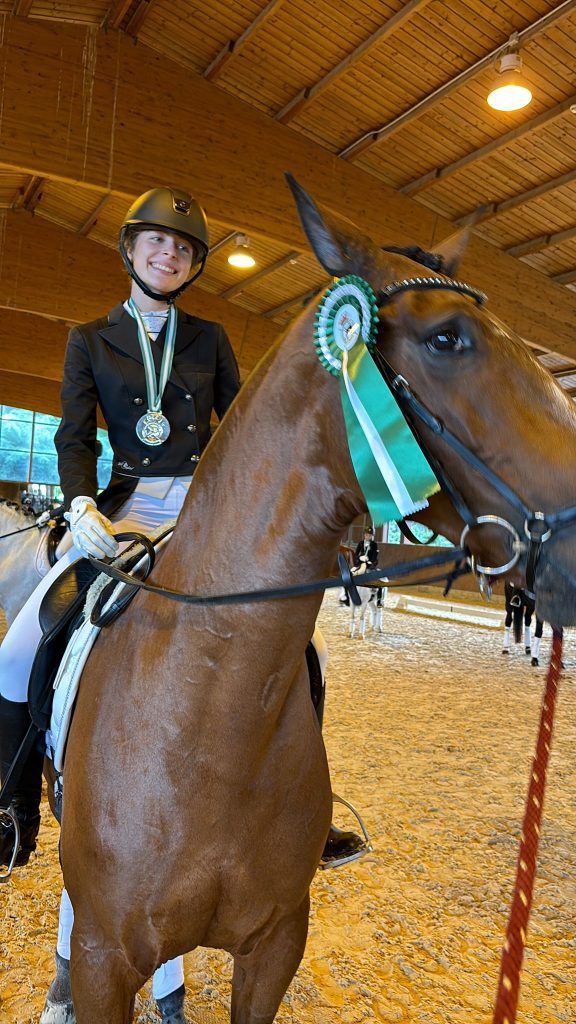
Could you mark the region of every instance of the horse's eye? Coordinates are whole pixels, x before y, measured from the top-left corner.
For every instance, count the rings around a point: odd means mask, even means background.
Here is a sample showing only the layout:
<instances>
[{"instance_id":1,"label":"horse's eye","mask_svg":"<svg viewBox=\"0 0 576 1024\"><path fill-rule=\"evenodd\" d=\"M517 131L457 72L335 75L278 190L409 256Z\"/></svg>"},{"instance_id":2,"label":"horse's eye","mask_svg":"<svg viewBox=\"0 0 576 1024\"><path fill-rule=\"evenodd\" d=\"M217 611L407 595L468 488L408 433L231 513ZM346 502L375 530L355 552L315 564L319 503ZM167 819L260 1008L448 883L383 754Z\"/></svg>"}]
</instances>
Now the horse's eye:
<instances>
[{"instance_id":1,"label":"horse's eye","mask_svg":"<svg viewBox=\"0 0 576 1024\"><path fill-rule=\"evenodd\" d=\"M429 351L435 354L456 353L463 351L466 346L466 342L455 328L446 328L444 329L438 329L426 337L425 344Z\"/></svg>"}]
</instances>

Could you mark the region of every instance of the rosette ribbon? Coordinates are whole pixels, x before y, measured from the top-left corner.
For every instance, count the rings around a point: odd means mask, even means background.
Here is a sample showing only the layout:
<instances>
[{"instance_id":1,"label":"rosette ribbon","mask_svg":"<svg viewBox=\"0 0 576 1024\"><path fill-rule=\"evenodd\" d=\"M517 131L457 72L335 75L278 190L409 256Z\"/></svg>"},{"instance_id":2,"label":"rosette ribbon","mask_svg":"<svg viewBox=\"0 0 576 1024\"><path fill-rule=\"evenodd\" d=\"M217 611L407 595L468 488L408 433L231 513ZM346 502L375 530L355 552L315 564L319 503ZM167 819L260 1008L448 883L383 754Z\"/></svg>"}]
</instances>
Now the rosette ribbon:
<instances>
[{"instance_id":1,"label":"rosette ribbon","mask_svg":"<svg viewBox=\"0 0 576 1024\"><path fill-rule=\"evenodd\" d=\"M428 497L439 490L439 484L427 460L419 446L390 388L377 368L369 350L374 341L377 313L374 292L365 280L354 275L340 278L325 294L317 312L315 334L317 351L321 362L333 374L339 377L340 395L352 463L374 524L402 519L426 507Z\"/></svg>"}]
</instances>

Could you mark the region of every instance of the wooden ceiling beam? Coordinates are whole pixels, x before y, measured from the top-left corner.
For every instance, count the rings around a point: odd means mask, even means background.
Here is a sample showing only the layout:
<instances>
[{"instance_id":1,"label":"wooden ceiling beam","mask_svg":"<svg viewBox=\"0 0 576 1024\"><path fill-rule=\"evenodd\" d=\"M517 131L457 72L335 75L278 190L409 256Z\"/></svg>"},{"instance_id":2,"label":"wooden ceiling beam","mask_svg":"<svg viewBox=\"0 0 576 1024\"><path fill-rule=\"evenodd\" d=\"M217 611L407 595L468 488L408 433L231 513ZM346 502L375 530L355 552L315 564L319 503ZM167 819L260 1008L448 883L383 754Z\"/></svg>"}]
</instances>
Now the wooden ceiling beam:
<instances>
[{"instance_id":1,"label":"wooden ceiling beam","mask_svg":"<svg viewBox=\"0 0 576 1024\"><path fill-rule=\"evenodd\" d=\"M103 196L90 214L78 229L77 234L84 236L88 235L91 230L95 225L100 214L108 203L111 197L110 193Z\"/></svg>"},{"instance_id":2,"label":"wooden ceiling beam","mask_svg":"<svg viewBox=\"0 0 576 1024\"><path fill-rule=\"evenodd\" d=\"M140 0L139 4L125 28L126 34L133 37L137 36L145 20L156 5L159 0Z\"/></svg>"},{"instance_id":3,"label":"wooden ceiling beam","mask_svg":"<svg viewBox=\"0 0 576 1024\"><path fill-rule=\"evenodd\" d=\"M4 371L0 376L0 404L11 406L17 408L29 409L50 415L61 416L60 393L60 382L46 379L39 375L20 374Z\"/></svg>"},{"instance_id":4,"label":"wooden ceiling beam","mask_svg":"<svg viewBox=\"0 0 576 1024\"><path fill-rule=\"evenodd\" d=\"M24 18L27 18L31 10L33 0L14 0L12 11L13 16Z\"/></svg>"},{"instance_id":5,"label":"wooden ceiling beam","mask_svg":"<svg viewBox=\"0 0 576 1024\"><path fill-rule=\"evenodd\" d=\"M452 79L429 94L384 126L366 133L339 152L339 156L348 161L357 157L368 148L384 141L450 95L469 80L475 77L492 64L505 49L507 41L492 51L469 68L465 69ZM518 33L518 42L521 47L570 14L576 7L576 0L563 0L565 1L522 31Z\"/></svg>"},{"instance_id":6,"label":"wooden ceiling beam","mask_svg":"<svg viewBox=\"0 0 576 1024\"><path fill-rule=\"evenodd\" d=\"M18 192L13 203L13 209L18 209L22 208L27 210L33 212L41 199L42 191L46 181L45 177L35 175L31 175L22 189L18 190Z\"/></svg>"},{"instance_id":7,"label":"wooden ceiling beam","mask_svg":"<svg viewBox=\"0 0 576 1024\"><path fill-rule=\"evenodd\" d=\"M90 123L86 124L84 95L75 83L82 80L85 30L77 26L8 18L0 45L0 58L11 63L4 89L3 129L0 135L0 166L113 192L128 203L151 186L150 168L141 152L154 151L154 182L169 181L178 187L193 188L213 218L235 229L241 209L243 228L249 235L268 237L296 250L309 250L285 182L284 171L291 170L319 203L331 206L353 221L379 245L436 242L452 232L454 225L424 206L390 188L369 173L340 159L309 139L280 124L217 87L140 44L137 48L123 33L95 33ZM576 295L570 288L562 289L527 264L509 257L477 235L472 238L460 273L490 296L492 311L524 338L557 351L573 348ZM166 110L179 129L166 131ZM194 147L183 145L182 139L194 139ZM529 296L531 302L519 301L519 296Z\"/></svg>"},{"instance_id":8,"label":"wooden ceiling beam","mask_svg":"<svg viewBox=\"0 0 576 1024\"><path fill-rule=\"evenodd\" d=\"M517 258L561 244L576 237L576 225L572 227L548 234L542 235L510 247L505 250L508 254Z\"/></svg>"},{"instance_id":9,"label":"wooden ceiling beam","mask_svg":"<svg viewBox=\"0 0 576 1024\"><path fill-rule=\"evenodd\" d=\"M293 251L282 257L268 266L246 277L240 282L232 286L220 293L220 298L225 299L229 299L244 291L266 277L287 265L296 262L301 254L299 251Z\"/></svg>"},{"instance_id":10,"label":"wooden ceiling beam","mask_svg":"<svg viewBox=\"0 0 576 1024\"><path fill-rule=\"evenodd\" d=\"M432 0L409 0L399 11L386 21L369 37L312 86L304 88L297 94L276 114L275 118L279 123L286 124L293 119L332 84L354 66L373 48L395 32L399 28L419 10L426 6Z\"/></svg>"},{"instance_id":11,"label":"wooden ceiling beam","mask_svg":"<svg viewBox=\"0 0 576 1024\"><path fill-rule=\"evenodd\" d=\"M575 269L552 276L551 280L555 282L562 285L570 284L576 281L576 269Z\"/></svg>"},{"instance_id":12,"label":"wooden ceiling beam","mask_svg":"<svg viewBox=\"0 0 576 1024\"><path fill-rule=\"evenodd\" d=\"M204 71L202 76L209 81L214 81L235 56L236 58L254 33L284 4L286 0L270 0L267 4L237 39L228 41Z\"/></svg>"},{"instance_id":13,"label":"wooden ceiling beam","mask_svg":"<svg viewBox=\"0 0 576 1024\"><path fill-rule=\"evenodd\" d=\"M420 193L440 181L446 179L471 163L475 162L501 149L527 134L553 122L565 114L576 102L575 93L557 105L477 149L443 167L438 167L407 183L398 190L403 194L409 196Z\"/></svg>"},{"instance_id":14,"label":"wooden ceiling beam","mask_svg":"<svg viewBox=\"0 0 576 1024\"><path fill-rule=\"evenodd\" d=\"M104 26L109 29L119 29L134 0L116 0L111 5L107 14L104 20Z\"/></svg>"},{"instance_id":15,"label":"wooden ceiling beam","mask_svg":"<svg viewBox=\"0 0 576 1024\"><path fill-rule=\"evenodd\" d=\"M507 199L482 205L458 218L456 222L459 226L471 225L483 222L558 189L576 180L576 170L572 170L566 173Z\"/></svg>"}]
</instances>

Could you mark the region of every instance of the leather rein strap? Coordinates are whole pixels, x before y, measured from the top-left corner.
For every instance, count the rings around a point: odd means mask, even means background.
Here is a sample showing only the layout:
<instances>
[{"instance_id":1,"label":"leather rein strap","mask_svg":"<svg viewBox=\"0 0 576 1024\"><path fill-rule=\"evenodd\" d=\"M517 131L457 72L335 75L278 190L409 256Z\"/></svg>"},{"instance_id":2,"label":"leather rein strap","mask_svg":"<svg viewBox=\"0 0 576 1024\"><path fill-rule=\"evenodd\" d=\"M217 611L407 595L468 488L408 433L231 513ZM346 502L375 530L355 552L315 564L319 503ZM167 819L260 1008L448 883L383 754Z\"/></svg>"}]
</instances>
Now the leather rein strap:
<instances>
[{"instance_id":1,"label":"leather rein strap","mask_svg":"<svg viewBox=\"0 0 576 1024\"><path fill-rule=\"evenodd\" d=\"M365 573L361 578L353 576L344 556L338 555L340 576L284 587L217 595L199 596L137 580L132 576L108 563L92 557L88 559L98 570L131 588L134 595L138 589L181 603L200 606L240 604L291 598L335 588L344 587L349 591L353 605L361 606L361 599L356 588L377 583L382 586L389 586L388 581L382 577L404 577L416 572L441 565L448 561L454 561L456 565L453 571L412 583L430 583L446 579L451 583L454 579L469 572L469 567L463 564L466 554L460 547L449 547L422 558L399 565L384 567Z\"/></svg>"}]
</instances>

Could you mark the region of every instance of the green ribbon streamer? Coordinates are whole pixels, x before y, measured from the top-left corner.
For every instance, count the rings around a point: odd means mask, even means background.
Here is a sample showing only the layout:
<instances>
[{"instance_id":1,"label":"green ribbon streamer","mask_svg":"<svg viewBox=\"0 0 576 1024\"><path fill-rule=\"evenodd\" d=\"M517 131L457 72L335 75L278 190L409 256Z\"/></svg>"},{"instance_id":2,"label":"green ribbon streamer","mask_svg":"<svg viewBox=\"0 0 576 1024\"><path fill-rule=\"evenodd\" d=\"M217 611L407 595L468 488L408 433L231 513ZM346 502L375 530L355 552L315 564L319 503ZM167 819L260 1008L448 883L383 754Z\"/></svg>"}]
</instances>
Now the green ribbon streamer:
<instances>
[{"instance_id":1,"label":"green ribbon streamer","mask_svg":"<svg viewBox=\"0 0 576 1024\"><path fill-rule=\"evenodd\" d=\"M427 498L439 490L440 486L427 460L414 437L389 387L378 370L369 352L363 343L357 343L345 356L340 377L340 393L353 466L374 524L398 520L427 506ZM399 489L393 486L394 496L383 475L383 464L387 459L392 465L391 474L399 479ZM371 445L360 421L365 420L364 411L367 415L369 436L373 428L377 436ZM346 388L346 376L348 376L352 394Z\"/></svg>"}]
</instances>

